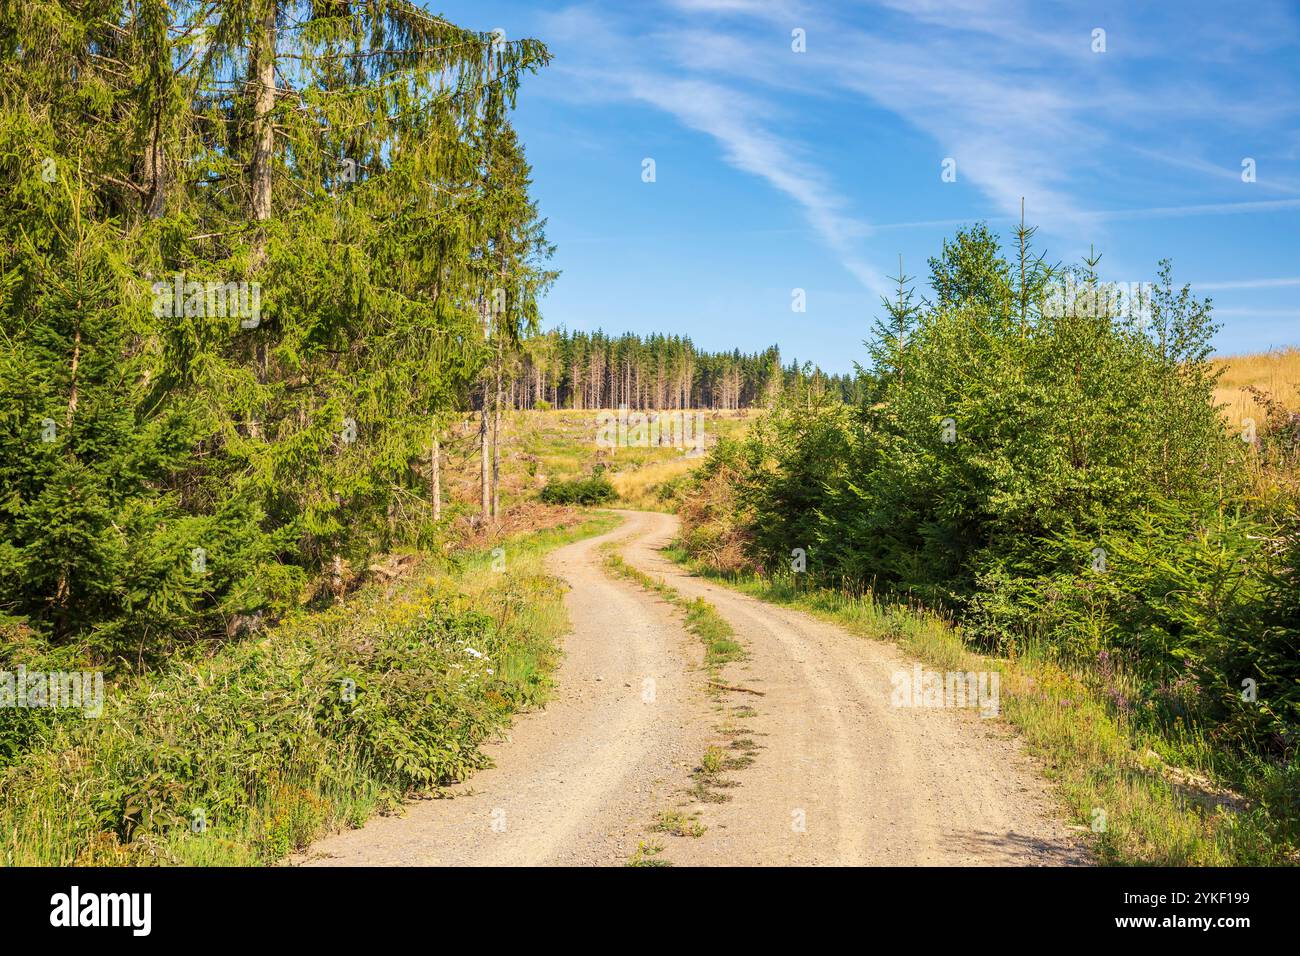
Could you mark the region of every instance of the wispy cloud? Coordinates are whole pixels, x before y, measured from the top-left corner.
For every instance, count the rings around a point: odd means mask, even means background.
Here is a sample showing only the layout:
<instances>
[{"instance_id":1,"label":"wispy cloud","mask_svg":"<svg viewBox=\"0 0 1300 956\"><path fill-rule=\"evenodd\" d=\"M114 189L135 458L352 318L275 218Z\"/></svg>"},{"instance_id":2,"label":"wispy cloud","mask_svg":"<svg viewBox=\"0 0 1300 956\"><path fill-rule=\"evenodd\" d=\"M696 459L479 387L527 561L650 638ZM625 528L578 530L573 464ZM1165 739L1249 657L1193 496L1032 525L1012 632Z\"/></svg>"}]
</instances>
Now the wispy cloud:
<instances>
[{"instance_id":1,"label":"wispy cloud","mask_svg":"<svg viewBox=\"0 0 1300 956\"><path fill-rule=\"evenodd\" d=\"M669 5L686 14L741 15L761 18L774 21L786 22L800 15L801 5L783 0L670 0Z\"/></svg>"},{"instance_id":2,"label":"wispy cloud","mask_svg":"<svg viewBox=\"0 0 1300 956\"><path fill-rule=\"evenodd\" d=\"M1300 200L1267 200L1263 201L1218 203L1105 210L1085 213L1088 218L1106 221L1134 219L1149 219L1209 215L1236 215L1254 213L1266 213L1300 209Z\"/></svg>"},{"instance_id":3,"label":"wispy cloud","mask_svg":"<svg viewBox=\"0 0 1300 956\"><path fill-rule=\"evenodd\" d=\"M646 104L712 139L727 164L758 178L796 204L816 234L848 272L873 293L886 294L888 284L869 259L870 238L879 231L961 225L974 216L877 223L857 184L839 181L799 134L799 104L824 101L851 115L854 102L897 116L935 144L933 174L937 189L941 159L955 158L959 182L972 184L990 205L989 220L1016 220L1023 196L1032 222L1050 236L1090 242L1108 223L1144 219L1272 213L1295 210L1299 200L1222 201L1241 172L1204 160L1205 149L1188 144L1188 117L1238 131L1295 111L1284 96L1271 96L1239 62L1240 43L1226 41L1214 54L1237 68L1231 85L1206 81L1173 59L1182 26L1174 16L1159 22L1172 34L1156 41L1136 22L1108 13L1110 53L1091 51L1091 19L1059 16L1023 0L882 0L856 7L759 0L663 0L648 35L621 13L576 5L549 16L548 34L570 36L582 54L574 61L558 60L555 69L577 78L586 95ZM1105 169L1109 195L1145 195L1150 187L1139 166L1127 180L1114 174L1116 153L1136 154L1167 167L1203 173L1205 202L1096 209L1098 173ZM1269 169L1262 195L1300 192L1294 183ZM789 49L789 28L806 28L809 52L796 56ZM1139 85L1130 71L1143 57L1171 68L1144 73ZM862 144L866 162L881 154L877 144ZM1177 139L1144 136L1163 125ZM1179 142L1156 150L1145 142ZM1189 25L1184 39L1201 35Z\"/></svg>"},{"instance_id":4,"label":"wispy cloud","mask_svg":"<svg viewBox=\"0 0 1300 956\"><path fill-rule=\"evenodd\" d=\"M1276 169L1270 170L1266 160L1263 170L1256 166L1256 181L1248 185L1241 180L1242 168L1234 168L1214 163L1192 154L1190 148L1182 153L1171 153L1166 150L1156 150L1133 145L1133 152L1164 164L1198 172L1222 182L1291 194L1300 194L1300 188L1288 177L1278 175Z\"/></svg>"},{"instance_id":5,"label":"wispy cloud","mask_svg":"<svg viewBox=\"0 0 1300 956\"><path fill-rule=\"evenodd\" d=\"M1198 204L1101 210L1080 210L1075 214L1083 220L1103 222L1110 221L1174 218L1214 215L1236 215L1283 212L1293 210L1300 211L1300 199L1292 200L1270 200L1247 202ZM882 232L891 230L949 228L964 226L979 220L991 222L1018 221L1018 215L1006 214L991 214L983 216L976 215L956 218L873 223L872 232Z\"/></svg>"},{"instance_id":6,"label":"wispy cloud","mask_svg":"<svg viewBox=\"0 0 1300 956\"><path fill-rule=\"evenodd\" d=\"M818 235L837 255L845 269L873 293L887 294L888 286L881 274L853 252L854 243L870 231L868 224L847 212L848 202L836 192L828 176L799 154L799 147L777 135L763 125L756 105L736 96L735 92L708 82L667 80L663 77L643 74L631 81L634 96L671 114L686 126L709 135L722 147L724 159L736 168L759 177L796 202Z\"/></svg>"},{"instance_id":7,"label":"wispy cloud","mask_svg":"<svg viewBox=\"0 0 1300 956\"><path fill-rule=\"evenodd\" d=\"M836 189L831 177L806 155L804 145L773 130L780 111L765 100L710 79L680 78L648 64L643 51L618 34L613 24L585 8L570 8L552 21L553 31L580 30L586 36L600 36L603 55L566 69L586 80L587 89L598 89L600 96L636 100L669 114L686 127L709 136L719 145L722 158L733 167L760 178L796 203L815 232L836 257L845 270L873 294L888 295L889 285L882 274L856 251L856 244L871 231L869 223L852 213L850 202ZM677 6L698 11L752 13L762 5L737 0L679 0Z\"/></svg>"}]
</instances>

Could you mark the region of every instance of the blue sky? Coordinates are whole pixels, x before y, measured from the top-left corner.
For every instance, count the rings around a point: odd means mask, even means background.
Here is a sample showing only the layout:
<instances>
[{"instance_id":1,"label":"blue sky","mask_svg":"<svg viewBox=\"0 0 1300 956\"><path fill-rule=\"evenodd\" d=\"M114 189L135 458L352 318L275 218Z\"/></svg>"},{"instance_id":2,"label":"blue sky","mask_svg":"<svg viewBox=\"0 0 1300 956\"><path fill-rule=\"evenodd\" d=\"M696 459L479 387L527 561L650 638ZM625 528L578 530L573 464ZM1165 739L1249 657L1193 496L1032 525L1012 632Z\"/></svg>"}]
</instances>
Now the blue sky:
<instances>
[{"instance_id":1,"label":"blue sky","mask_svg":"<svg viewBox=\"0 0 1300 956\"><path fill-rule=\"evenodd\" d=\"M1161 257L1173 259L1175 278L1214 298L1222 354L1300 343L1300 2L1051 3L986 0L804 3L787 0L653 0L558 3L517 0L442 0L427 7L465 27L545 40L555 62L522 87L515 119L533 164L537 197L563 274L544 304L547 325L590 330L685 333L703 348L754 350L776 342L785 358L810 359L830 371L850 371L900 260L925 291L926 261L961 224L984 219L1005 238L1019 215L1020 197L1050 259L1073 263L1095 245L1105 280L1150 282ZM790 309L795 288L806 289L806 313ZM655 162L655 182L642 182L644 159ZM955 160L956 182L940 176L948 158ZM1246 158L1254 160L1255 182L1242 182ZM806 51L792 50L794 30L804 31ZM1097 29L1104 30L1105 52L1094 52Z\"/></svg>"}]
</instances>

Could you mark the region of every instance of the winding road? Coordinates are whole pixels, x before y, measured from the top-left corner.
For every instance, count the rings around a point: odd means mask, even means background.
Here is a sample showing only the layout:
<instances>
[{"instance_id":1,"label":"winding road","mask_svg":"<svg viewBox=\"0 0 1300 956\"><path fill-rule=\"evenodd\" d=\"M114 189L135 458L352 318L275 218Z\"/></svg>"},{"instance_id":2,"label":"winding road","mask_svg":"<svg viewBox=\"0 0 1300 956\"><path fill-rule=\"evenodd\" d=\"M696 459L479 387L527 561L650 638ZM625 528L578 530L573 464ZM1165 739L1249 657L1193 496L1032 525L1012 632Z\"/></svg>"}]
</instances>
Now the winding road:
<instances>
[{"instance_id":1,"label":"winding road","mask_svg":"<svg viewBox=\"0 0 1300 956\"><path fill-rule=\"evenodd\" d=\"M658 858L680 865L1061 865L1088 863L1087 854L1062 818L1048 785L1005 724L964 709L891 707L892 675L914 664L889 643L871 641L801 612L768 604L692 575L658 553L676 532L677 518L661 513L623 512L626 521L614 531L558 549L548 557L549 570L567 582L566 606L572 622L553 700L543 710L518 718L509 736L486 747L495 764L438 799L413 802L403 816L382 817L317 842L297 861L302 865L624 865L644 842L663 846ZM729 622L748 652L745 660L726 665L718 680L738 690L709 694L700 645L671 604L604 569L601 545L616 541L626 561L690 597L704 597ZM719 803L692 793L692 772L711 745L732 757ZM706 828L698 837L649 832L664 810L692 817Z\"/></svg>"}]
</instances>

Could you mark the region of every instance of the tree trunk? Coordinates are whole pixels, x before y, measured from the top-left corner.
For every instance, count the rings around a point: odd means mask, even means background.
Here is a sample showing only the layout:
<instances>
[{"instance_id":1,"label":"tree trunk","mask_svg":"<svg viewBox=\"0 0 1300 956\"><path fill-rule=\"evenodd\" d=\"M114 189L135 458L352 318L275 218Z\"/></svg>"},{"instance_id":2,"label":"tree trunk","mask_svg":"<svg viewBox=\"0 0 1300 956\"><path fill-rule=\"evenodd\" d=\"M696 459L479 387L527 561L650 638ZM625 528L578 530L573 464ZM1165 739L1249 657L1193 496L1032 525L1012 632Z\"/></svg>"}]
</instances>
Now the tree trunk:
<instances>
[{"instance_id":1,"label":"tree trunk","mask_svg":"<svg viewBox=\"0 0 1300 956\"><path fill-rule=\"evenodd\" d=\"M272 158L274 147L274 131L271 115L275 104L276 8L275 0L263 0L264 5L258 21L258 33L252 45L250 65L254 87L253 152L250 167L250 214L253 221L264 221L271 217Z\"/></svg>"},{"instance_id":2,"label":"tree trunk","mask_svg":"<svg viewBox=\"0 0 1300 956\"><path fill-rule=\"evenodd\" d=\"M80 357L81 339L81 332L79 324L74 336L73 350L70 362L70 387L65 420L65 428L70 428L78 405L78 373Z\"/></svg>"},{"instance_id":3,"label":"tree trunk","mask_svg":"<svg viewBox=\"0 0 1300 956\"><path fill-rule=\"evenodd\" d=\"M500 345L498 347L498 355L495 385L495 396L492 433L491 511L494 523L499 513L499 485L500 431L501 409L503 398Z\"/></svg>"},{"instance_id":4,"label":"tree trunk","mask_svg":"<svg viewBox=\"0 0 1300 956\"><path fill-rule=\"evenodd\" d=\"M143 196L144 210L145 215L152 219L160 218L166 210L166 161L162 142L161 119L161 105L155 105L148 140L145 147L144 164L144 176L146 183L146 191Z\"/></svg>"},{"instance_id":5,"label":"tree trunk","mask_svg":"<svg viewBox=\"0 0 1300 956\"><path fill-rule=\"evenodd\" d=\"M481 521L486 525L490 519L490 458L488 446L489 437L488 382L484 379L482 387L482 397L479 428L479 439L481 464L480 489Z\"/></svg>"},{"instance_id":6,"label":"tree trunk","mask_svg":"<svg viewBox=\"0 0 1300 956\"><path fill-rule=\"evenodd\" d=\"M440 443L435 422L432 436L430 457L431 473L431 497L434 522L441 519L441 489L440 466Z\"/></svg>"}]
</instances>

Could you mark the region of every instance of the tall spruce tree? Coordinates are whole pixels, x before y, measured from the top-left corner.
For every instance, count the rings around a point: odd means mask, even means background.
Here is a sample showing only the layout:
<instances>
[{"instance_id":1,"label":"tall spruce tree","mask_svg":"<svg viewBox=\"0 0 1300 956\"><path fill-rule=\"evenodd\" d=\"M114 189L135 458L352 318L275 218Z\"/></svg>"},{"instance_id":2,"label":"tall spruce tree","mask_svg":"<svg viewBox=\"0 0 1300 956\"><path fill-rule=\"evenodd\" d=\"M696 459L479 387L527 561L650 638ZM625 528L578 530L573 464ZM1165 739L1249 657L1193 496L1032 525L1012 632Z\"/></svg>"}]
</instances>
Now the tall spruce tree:
<instances>
[{"instance_id":1,"label":"tall spruce tree","mask_svg":"<svg viewBox=\"0 0 1300 956\"><path fill-rule=\"evenodd\" d=\"M422 472L436 424L458 408L493 353L478 326L486 257L511 277L515 314L533 316L544 281L522 246L497 248L499 236L533 228L526 176L495 176L484 146L504 132L521 78L549 59L542 44L465 31L403 0L38 2L0 12L0 303L6 319L0 357L0 610L59 640L92 637L96 654L135 665L161 653L169 642L229 630L298 599L308 577L394 543L434 511Z\"/></svg>"}]
</instances>

